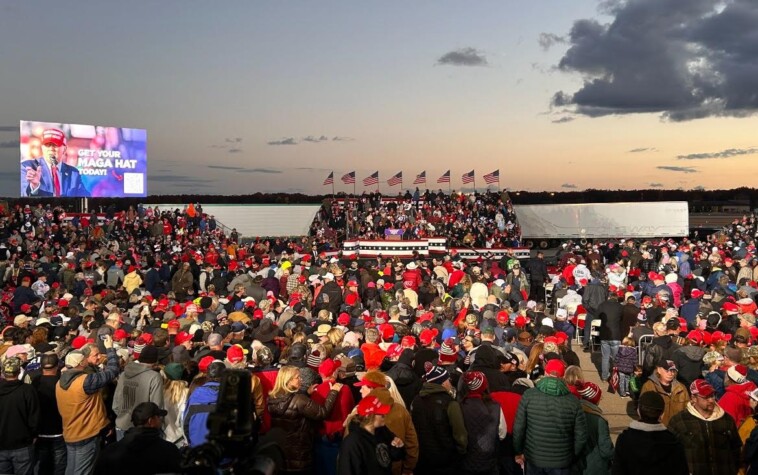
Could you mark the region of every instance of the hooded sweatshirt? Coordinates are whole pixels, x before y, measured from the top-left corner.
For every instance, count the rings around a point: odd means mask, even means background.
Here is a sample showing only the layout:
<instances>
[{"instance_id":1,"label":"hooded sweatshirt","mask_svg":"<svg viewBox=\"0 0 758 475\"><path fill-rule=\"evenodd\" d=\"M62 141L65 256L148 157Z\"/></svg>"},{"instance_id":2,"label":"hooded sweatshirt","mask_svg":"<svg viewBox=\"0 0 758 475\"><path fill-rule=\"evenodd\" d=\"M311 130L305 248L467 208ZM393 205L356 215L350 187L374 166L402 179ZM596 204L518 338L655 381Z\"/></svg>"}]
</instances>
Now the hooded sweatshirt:
<instances>
[{"instance_id":1,"label":"hooded sweatshirt","mask_svg":"<svg viewBox=\"0 0 758 475\"><path fill-rule=\"evenodd\" d=\"M736 426L739 427L753 412L750 406L750 399L749 395L757 386L753 383L749 381L741 384L733 384L726 387L724 395L718 401L718 405L735 420Z\"/></svg>"},{"instance_id":2,"label":"hooded sweatshirt","mask_svg":"<svg viewBox=\"0 0 758 475\"><path fill-rule=\"evenodd\" d=\"M145 402L153 402L162 408L164 403L163 379L159 373L146 364L133 361L126 365L124 371L119 377L113 400L113 409L117 416L116 425L117 429L127 430L132 427L131 418L132 411L139 404Z\"/></svg>"},{"instance_id":3,"label":"hooded sweatshirt","mask_svg":"<svg viewBox=\"0 0 758 475\"><path fill-rule=\"evenodd\" d=\"M31 446L37 434L40 412L38 397L35 389L30 385L18 380L13 381L1 380L0 385L0 450L13 450L25 447Z\"/></svg>"}]
</instances>

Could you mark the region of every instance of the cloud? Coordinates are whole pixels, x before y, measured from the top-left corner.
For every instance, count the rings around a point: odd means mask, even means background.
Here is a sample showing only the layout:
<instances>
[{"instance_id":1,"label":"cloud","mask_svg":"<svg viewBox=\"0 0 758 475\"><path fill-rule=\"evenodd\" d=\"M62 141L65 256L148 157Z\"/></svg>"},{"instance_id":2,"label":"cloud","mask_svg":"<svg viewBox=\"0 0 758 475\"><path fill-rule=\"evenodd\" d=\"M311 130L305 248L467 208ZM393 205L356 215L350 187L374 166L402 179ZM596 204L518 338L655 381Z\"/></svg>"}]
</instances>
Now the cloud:
<instances>
[{"instance_id":1,"label":"cloud","mask_svg":"<svg viewBox=\"0 0 758 475\"><path fill-rule=\"evenodd\" d=\"M236 144L237 143L241 143L243 139L239 137L236 137L232 138L226 138L224 142Z\"/></svg>"},{"instance_id":2,"label":"cloud","mask_svg":"<svg viewBox=\"0 0 758 475\"><path fill-rule=\"evenodd\" d=\"M0 126L0 132L17 132L19 131L19 127L17 126Z\"/></svg>"},{"instance_id":3,"label":"cloud","mask_svg":"<svg viewBox=\"0 0 758 475\"><path fill-rule=\"evenodd\" d=\"M639 148L635 148L627 151L627 153L637 153L648 152L648 151L652 152L657 151L657 149L652 147L641 147Z\"/></svg>"},{"instance_id":4,"label":"cloud","mask_svg":"<svg viewBox=\"0 0 758 475\"><path fill-rule=\"evenodd\" d=\"M279 174L283 173L282 171L273 169L261 168L254 168L252 169L243 169L239 171L242 173L250 173L271 174Z\"/></svg>"},{"instance_id":5,"label":"cloud","mask_svg":"<svg viewBox=\"0 0 758 475\"><path fill-rule=\"evenodd\" d=\"M298 142L292 137L287 137L279 140L273 140L266 143L269 145L275 146L282 145L297 145Z\"/></svg>"},{"instance_id":6,"label":"cloud","mask_svg":"<svg viewBox=\"0 0 758 475\"><path fill-rule=\"evenodd\" d=\"M731 148L733 149L727 149L719 152L709 153L698 153L683 155L678 155L676 159L685 160L695 160L712 159L729 158L744 155L750 155L758 153L758 148L737 149Z\"/></svg>"},{"instance_id":7,"label":"cloud","mask_svg":"<svg viewBox=\"0 0 758 475\"><path fill-rule=\"evenodd\" d=\"M207 168L212 169L226 170L233 171L237 171L244 170L244 167L229 166L219 165L208 165Z\"/></svg>"},{"instance_id":8,"label":"cloud","mask_svg":"<svg viewBox=\"0 0 758 475\"><path fill-rule=\"evenodd\" d=\"M230 148L228 151L228 153L241 153L243 150L240 148Z\"/></svg>"},{"instance_id":9,"label":"cloud","mask_svg":"<svg viewBox=\"0 0 758 475\"><path fill-rule=\"evenodd\" d=\"M437 65L468 66L487 66L488 64L487 60L483 53L471 47L467 47L446 53L437 60Z\"/></svg>"},{"instance_id":10,"label":"cloud","mask_svg":"<svg viewBox=\"0 0 758 475\"><path fill-rule=\"evenodd\" d=\"M330 139L326 136L322 135L318 137L317 137L310 135L308 136L301 139L301 140L306 142L317 143L327 141Z\"/></svg>"},{"instance_id":11,"label":"cloud","mask_svg":"<svg viewBox=\"0 0 758 475\"><path fill-rule=\"evenodd\" d=\"M332 141L354 141L355 139L350 137L338 136L334 136L332 139Z\"/></svg>"},{"instance_id":12,"label":"cloud","mask_svg":"<svg viewBox=\"0 0 758 475\"><path fill-rule=\"evenodd\" d=\"M656 182L652 182L654 183L649 183L649 186L652 188L660 188L664 186L664 184L662 183Z\"/></svg>"},{"instance_id":13,"label":"cloud","mask_svg":"<svg viewBox=\"0 0 758 475\"><path fill-rule=\"evenodd\" d=\"M557 124L567 123L572 121L576 119L575 118L571 116L565 116L558 119L553 120L550 122Z\"/></svg>"},{"instance_id":14,"label":"cloud","mask_svg":"<svg viewBox=\"0 0 758 475\"><path fill-rule=\"evenodd\" d=\"M701 185L699 185L692 188L694 189L692 190L697 191L705 191L705 187Z\"/></svg>"},{"instance_id":15,"label":"cloud","mask_svg":"<svg viewBox=\"0 0 758 475\"><path fill-rule=\"evenodd\" d=\"M695 168L691 167L671 166L657 166L656 168L660 170L676 172L687 173L698 173L698 172Z\"/></svg>"},{"instance_id":16,"label":"cloud","mask_svg":"<svg viewBox=\"0 0 758 475\"><path fill-rule=\"evenodd\" d=\"M0 141L0 148L18 148L19 146L19 141L17 140L11 140L9 141Z\"/></svg>"},{"instance_id":17,"label":"cloud","mask_svg":"<svg viewBox=\"0 0 758 475\"><path fill-rule=\"evenodd\" d=\"M557 91L552 100L553 106L565 106L578 113L592 117L615 114L658 113L666 120L679 121L718 116L744 117L758 113L758 81L754 80L758 72L758 3L754 0L735 0L720 2L712 0L665 1L657 0L604 1L602 9L612 17L609 23L603 24L593 19L581 19L574 22L568 37L569 48L558 63L559 70L581 77L584 81L582 86L574 92Z\"/></svg>"},{"instance_id":18,"label":"cloud","mask_svg":"<svg viewBox=\"0 0 758 475\"><path fill-rule=\"evenodd\" d=\"M149 178L150 181L163 183L192 184L193 186L198 185L207 184L209 180L201 178L182 175L151 175Z\"/></svg>"},{"instance_id":19,"label":"cloud","mask_svg":"<svg viewBox=\"0 0 758 475\"><path fill-rule=\"evenodd\" d=\"M576 189L578 188L577 185L568 183L565 183L561 185L561 188L568 189Z\"/></svg>"},{"instance_id":20,"label":"cloud","mask_svg":"<svg viewBox=\"0 0 758 475\"><path fill-rule=\"evenodd\" d=\"M240 145L243 140L241 137L233 137L229 138L225 138L223 144L214 144L210 146L211 148L222 149L226 149L230 153L239 153L243 151Z\"/></svg>"},{"instance_id":21,"label":"cloud","mask_svg":"<svg viewBox=\"0 0 758 475\"><path fill-rule=\"evenodd\" d=\"M543 50L548 50L554 45L560 43L564 43L567 41L564 37L551 33L540 33L538 38L538 42L540 46Z\"/></svg>"}]
</instances>

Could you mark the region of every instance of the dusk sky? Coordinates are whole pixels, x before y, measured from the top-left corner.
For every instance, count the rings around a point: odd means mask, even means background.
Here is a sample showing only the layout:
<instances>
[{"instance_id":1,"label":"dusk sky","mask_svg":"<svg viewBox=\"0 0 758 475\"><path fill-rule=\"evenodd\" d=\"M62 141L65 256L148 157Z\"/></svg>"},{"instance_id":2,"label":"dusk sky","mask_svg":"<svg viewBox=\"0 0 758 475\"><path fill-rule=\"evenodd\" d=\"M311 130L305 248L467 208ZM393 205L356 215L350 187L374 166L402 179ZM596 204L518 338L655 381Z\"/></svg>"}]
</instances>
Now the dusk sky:
<instances>
[{"instance_id":1,"label":"dusk sky","mask_svg":"<svg viewBox=\"0 0 758 475\"><path fill-rule=\"evenodd\" d=\"M148 193L241 194L278 191L316 194L332 192L323 179L334 170L336 191L353 190L338 178L355 169L358 182L378 169L383 193L397 193L385 181L402 170L406 189L423 169L432 188L443 171L452 169L452 188L461 189L461 174L475 168L478 188L484 189L483 175L499 168L502 187L517 190L579 190L587 188L728 188L753 185L758 166L758 1L671 0L405 1L203 1L187 0L71 1L1 0L0 5L0 147L2 196L18 196L18 123L27 120L142 128L148 131Z\"/></svg>"}]
</instances>

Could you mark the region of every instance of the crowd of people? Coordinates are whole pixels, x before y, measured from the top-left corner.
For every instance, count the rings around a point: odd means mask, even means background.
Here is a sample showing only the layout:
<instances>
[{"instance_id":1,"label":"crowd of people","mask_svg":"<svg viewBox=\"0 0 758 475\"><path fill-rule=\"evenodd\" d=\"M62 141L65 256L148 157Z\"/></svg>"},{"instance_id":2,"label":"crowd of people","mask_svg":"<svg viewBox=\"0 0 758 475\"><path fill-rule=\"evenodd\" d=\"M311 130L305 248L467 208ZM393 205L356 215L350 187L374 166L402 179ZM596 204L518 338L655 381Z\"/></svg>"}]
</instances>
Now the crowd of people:
<instances>
[{"instance_id":1,"label":"crowd of people","mask_svg":"<svg viewBox=\"0 0 758 475\"><path fill-rule=\"evenodd\" d=\"M467 194L459 192L445 193L441 190L434 192L426 189L423 193L417 188L414 192L407 191L404 195L385 197L379 193L365 193L358 198L330 200L312 223L311 234L326 241L338 242L347 236L351 239L380 240L390 236L395 236L403 240L417 240L425 238L442 236L448 239L448 247L498 248L517 247L520 237L520 229L507 192L488 191L483 193Z\"/></svg>"},{"instance_id":2,"label":"crowd of people","mask_svg":"<svg viewBox=\"0 0 758 475\"><path fill-rule=\"evenodd\" d=\"M617 241L563 246L559 268L550 275L542 253L522 262L507 254L503 259L466 261L449 254L417 259L362 259L325 253L319 236L242 243L218 229L196 206L169 211L145 208L69 220L59 208L19 207L0 221L0 275L4 281L1 306L5 320L0 349L0 473L182 473L185 454L208 443L224 377L237 369L249 373L252 387L241 398L257 443L277 440L281 473L390 474L653 474L716 474L755 473L758 442L754 412L758 398L758 329L755 325L758 264L754 242L755 217L736 221L722 240ZM638 416L613 444L599 400L611 392L635 401ZM499 197L474 201L425 198L423 204L470 216L470 227L503 209ZM587 379L576 351L601 348L603 388ZM382 206L366 202L364 213L381 216ZM597 321L597 338L589 329Z\"/></svg>"}]
</instances>

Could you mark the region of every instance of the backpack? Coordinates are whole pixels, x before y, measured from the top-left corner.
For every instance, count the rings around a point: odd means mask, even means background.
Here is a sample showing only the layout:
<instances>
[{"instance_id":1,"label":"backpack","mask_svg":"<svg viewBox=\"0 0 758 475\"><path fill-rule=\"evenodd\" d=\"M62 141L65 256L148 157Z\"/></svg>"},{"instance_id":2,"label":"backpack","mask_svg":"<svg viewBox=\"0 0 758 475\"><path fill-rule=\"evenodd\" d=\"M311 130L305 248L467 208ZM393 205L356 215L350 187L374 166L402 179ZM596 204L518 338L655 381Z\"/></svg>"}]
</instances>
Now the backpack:
<instances>
[{"instance_id":1,"label":"backpack","mask_svg":"<svg viewBox=\"0 0 758 475\"><path fill-rule=\"evenodd\" d=\"M191 393L187 402L187 407L185 411L183 427L185 436L190 447L195 447L207 442L208 432L208 415L215 410L220 386L220 382L208 382Z\"/></svg>"}]
</instances>

